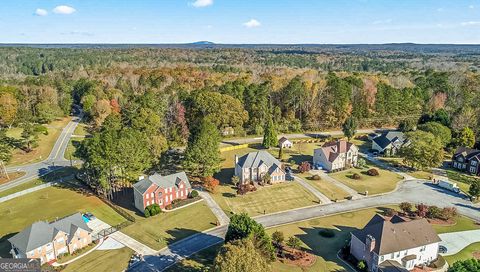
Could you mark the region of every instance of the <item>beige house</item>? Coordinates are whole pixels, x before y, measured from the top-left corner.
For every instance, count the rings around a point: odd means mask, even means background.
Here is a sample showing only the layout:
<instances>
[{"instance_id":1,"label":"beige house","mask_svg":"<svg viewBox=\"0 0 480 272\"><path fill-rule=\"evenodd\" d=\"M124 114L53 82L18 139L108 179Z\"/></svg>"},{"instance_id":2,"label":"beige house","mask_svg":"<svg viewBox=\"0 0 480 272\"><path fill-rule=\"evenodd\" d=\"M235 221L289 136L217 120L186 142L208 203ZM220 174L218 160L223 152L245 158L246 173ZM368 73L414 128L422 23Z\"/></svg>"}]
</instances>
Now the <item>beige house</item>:
<instances>
[{"instance_id":1,"label":"beige house","mask_svg":"<svg viewBox=\"0 0 480 272\"><path fill-rule=\"evenodd\" d=\"M92 243L91 230L84 221L81 213L77 213L49 223L44 221L35 222L31 225L14 236L8 239L11 244L11 253L14 258L36 258L40 259L42 264L56 260L60 255L68 253L71 254L75 251L84 247Z\"/></svg>"},{"instance_id":2,"label":"beige house","mask_svg":"<svg viewBox=\"0 0 480 272\"><path fill-rule=\"evenodd\" d=\"M324 169L328 171L334 171L356 166L358 159L358 148L352 143L342 140L325 143L321 148L314 150L313 163L314 167Z\"/></svg>"},{"instance_id":3,"label":"beige house","mask_svg":"<svg viewBox=\"0 0 480 272\"><path fill-rule=\"evenodd\" d=\"M251 181L257 182L262 180L262 179L267 173L270 175L272 184L273 183L281 182L285 181L285 173L280 162L272 156L269 152L265 151L258 151L249 153L239 158L239 157L235 155L235 175L239 177L241 184L247 183Z\"/></svg>"}]
</instances>

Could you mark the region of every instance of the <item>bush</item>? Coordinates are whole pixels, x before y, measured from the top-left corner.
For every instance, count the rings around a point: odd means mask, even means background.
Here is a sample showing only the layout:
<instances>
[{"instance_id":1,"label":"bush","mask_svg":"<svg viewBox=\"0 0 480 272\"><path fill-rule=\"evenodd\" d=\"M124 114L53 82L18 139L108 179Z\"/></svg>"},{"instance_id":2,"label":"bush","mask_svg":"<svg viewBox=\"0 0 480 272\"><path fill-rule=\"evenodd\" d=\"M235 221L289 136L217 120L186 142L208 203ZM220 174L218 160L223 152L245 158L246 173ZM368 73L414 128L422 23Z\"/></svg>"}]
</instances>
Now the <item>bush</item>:
<instances>
[{"instance_id":1,"label":"bush","mask_svg":"<svg viewBox=\"0 0 480 272\"><path fill-rule=\"evenodd\" d=\"M386 208L385 211L385 215L390 217L398 214L399 213L395 210L391 208Z\"/></svg>"},{"instance_id":2,"label":"bush","mask_svg":"<svg viewBox=\"0 0 480 272\"><path fill-rule=\"evenodd\" d=\"M404 213L408 214L412 211L413 205L411 203L407 202L403 202L401 203L400 204L400 208Z\"/></svg>"},{"instance_id":3,"label":"bush","mask_svg":"<svg viewBox=\"0 0 480 272\"><path fill-rule=\"evenodd\" d=\"M319 235L326 238L331 238L335 236L335 232L331 229L323 229L319 231Z\"/></svg>"},{"instance_id":4,"label":"bush","mask_svg":"<svg viewBox=\"0 0 480 272\"><path fill-rule=\"evenodd\" d=\"M165 207L166 210L171 210L173 208L172 205L173 204L169 204L166 206Z\"/></svg>"},{"instance_id":5,"label":"bush","mask_svg":"<svg viewBox=\"0 0 480 272\"><path fill-rule=\"evenodd\" d=\"M365 159L361 158L360 157L357 161L357 168L364 168L366 167L366 163Z\"/></svg>"},{"instance_id":6,"label":"bush","mask_svg":"<svg viewBox=\"0 0 480 272\"><path fill-rule=\"evenodd\" d=\"M357 268L361 271L367 271L367 266L365 261L363 260L359 261L357 264Z\"/></svg>"},{"instance_id":7,"label":"bush","mask_svg":"<svg viewBox=\"0 0 480 272\"><path fill-rule=\"evenodd\" d=\"M442 212L442 211L439 207L435 206L429 206L427 212L426 216L429 218L441 218Z\"/></svg>"},{"instance_id":8,"label":"bush","mask_svg":"<svg viewBox=\"0 0 480 272\"><path fill-rule=\"evenodd\" d=\"M161 209L158 204L155 203L150 205L145 208L145 212L144 213L146 217L155 216L156 215L160 213L161 213ZM148 213L148 216L147 215Z\"/></svg>"},{"instance_id":9,"label":"bush","mask_svg":"<svg viewBox=\"0 0 480 272\"><path fill-rule=\"evenodd\" d=\"M194 190L193 189L190 193L189 197L192 198L198 197L199 194L198 191Z\"/></svg>"},{"instance_id":10,"label":"bush","mask_svg":"<svg viewBox=\"0 0 480 272\"><path fill-rule=\"evenodd\" d=\"M150 213L149 209L146 209L149 207L146 207L144 211L144 214L146 218L150 217Z\"/></svg>"},{"instance_id":11,"label":"bush","mask_svg":"<svg viewBox=\"0 0 480 272\"><path fill-rule=\"evenodd\" d=\"M351 175L351 178L356 180L360 180L361 178L361 176L357 173L355 173Z\"/></svg>"},{"instance_id":12,"label":"bush","mask_svg":"<svg viewBox=\"0 0 480 272\"><path fill-rule=\"evenodd\" d=\"M446 207L442 209L441 214L441 218L444 220L449 220L457 216L457 211L455 207Z\"/></svg>"},{"instance_id":13,"label":"bush","mask_svg":"<svg viewBox=\"0 0 480 272\"><path fill-rule=\"evenodd\" d=\"M313 175L312 178L312 180L321 180L321 177L318 175Z\"/></svg>"},{"instance_id":14,"label":"bush","mask_svg":"<svg viewBox=\"0 0 480 272\"><path fill-rule=\"evenodd\" d=\"M373 168L372 168L367 171L367 175L372 176L379 176L379 173L377 169Z\"/></svg>"},{"instance_id":15,"label":"bush","mask_svg":"<svg viewBox=\"0 0 480 272\"><path fill-rule=\"evenodd\" d=\"M422 203L417 205L416 206L417 211L416 212L418 216L423 218L426 217L427 213L427 212L429 208L428 206Z\"/></svg>"},{"instance_id":16,"label":"bush","mask_svg":"<svg viewBox=\"0 0 480 272\"><path fill-rule=\"evenodd\" d=\"M311 170L311 166L309 162L303 162L298 166L298 170L300 173L304 173L307 172Z\"/></svg>"}]
</instances>

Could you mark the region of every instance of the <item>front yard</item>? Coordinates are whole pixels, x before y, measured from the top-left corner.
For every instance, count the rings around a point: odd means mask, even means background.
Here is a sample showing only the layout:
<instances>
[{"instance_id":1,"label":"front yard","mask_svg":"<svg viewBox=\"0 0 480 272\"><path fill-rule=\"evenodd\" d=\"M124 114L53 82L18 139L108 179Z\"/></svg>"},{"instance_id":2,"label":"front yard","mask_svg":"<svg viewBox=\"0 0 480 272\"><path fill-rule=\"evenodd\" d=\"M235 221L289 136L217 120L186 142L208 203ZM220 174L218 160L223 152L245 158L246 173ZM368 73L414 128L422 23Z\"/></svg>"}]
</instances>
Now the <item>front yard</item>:
<instances>
[{"instance_id":1,"label":"front yard","mask_svg":"<svg viewBox=\"0 0 480 272\"><path fill-rule=\"evenodd\" d=\"M152 217L146 218L135 215L136 219L135 223L123 229L122 232L143 243L154 249L159 250L169 244L186 237L211 228L216 226L216 218L204 201L198 203L172 212L164 212Z\"/></svg>"},{"instance_id":2,"label":"front yard","mask_svg":"<svg viewBox=\"0 0 480 272\"><path fill-rule=\"evenodd\" d=\"M124 271L127 269L129 260L133 253L133 251L127 247L113 250L95 250L83 257L66 266L62 271L65 272L81 272L104 271Z\"/></svg>"},{"instance_id":3,"label":"front yard","mask_svg":"<svg viewBox=\"0 0 480 272\"><path fill-rule=\"evenodd\" d=\"M314 180L312 179L312 175L307 173L303 173L305 174L298 174L298 176L302 178L311 185L326 196L331 200L333 201L346 199L350 194L334 184L328 181L322 180Z\"/></svg>"},{"instance_id":4,"label":"front yard","mask_svg":"<svg viewBox=\"0 0 480 272\"><path fill-rule=\"evenodd\" d=\"M480 242L478 242L469 245L456 254L448 256L444 256L445 260L450 264L452 264L457 261L461 261L473 258L475 258L479 259L480 257Z\"/></svg>"},{"instance_id":5,"label":"front yard","mask_svg":"<svg viewBox=\"0 0 480 272\"><path fill-rule=\"evenodd\" d=\"M328 174L333 178L343 183L347 186L353 189L362 194L368 191L368 195L372 195L390 192L396 188L398 182L402 180L402 176L399 175L393 172L378 168L368 163L367 168L363 169L352 168L342 171L334 173ZM366 170L373 168L378 169L379 175L377 176L370 176L366 174ZM360 176L358 180L353 178L354 173Z\"/></svg>"}]
</instances>

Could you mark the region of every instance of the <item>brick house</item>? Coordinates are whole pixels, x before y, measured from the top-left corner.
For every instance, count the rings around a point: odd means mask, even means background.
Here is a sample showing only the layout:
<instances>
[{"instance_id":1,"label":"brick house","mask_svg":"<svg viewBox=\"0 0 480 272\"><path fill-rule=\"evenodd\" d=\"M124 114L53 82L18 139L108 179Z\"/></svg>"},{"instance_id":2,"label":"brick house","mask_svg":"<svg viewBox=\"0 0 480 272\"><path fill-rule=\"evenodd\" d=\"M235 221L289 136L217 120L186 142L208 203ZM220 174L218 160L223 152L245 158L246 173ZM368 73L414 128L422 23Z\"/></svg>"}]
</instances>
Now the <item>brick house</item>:
<instances>
[{"instance_id":1,"label":"brick house","mask_svg":"<svg viewBox=\"0 0 480 272\"><path fill-rule=\"evenodd\" d=\"M282 164L268 152L261 150L263 151L252 152L245 155L239 158L236 154L235 157L235 175L239 177L241 184L247 183L251 181L257 182L262 180L262 179L267 173L270 175L272 183L282 182L286 180L285 177L285 173L282 168Z\"/></svg>"},{"instance_id":2,"label":"brick house","mask_svg":"<svg viewBox=\"0 0 480 272\"><path fill-rule=\"evenodd\" d=\"M75 251L84 247L92 243L92 239L91 234L92 230L88 227L80 213L76 213L49 223L44 221L35 222L31 225L14 236L8 239L12 248L10 252L14 258L36 258L40 259L42 264L56 260L58 256L67 253L71 254Z\"/></svg>"},{"instance_id":3,"label":"brick house","mask_svg":"<svg viewBox=\"0 0 480 272\"><path fill-rule=\"evenodd\" d=\"M467 172L473 175L480 175L480 150L463 147L459 147L455 152L452 158L452 167L457 169L461 171Z\"/></svg>"},{"instance_id":4,"label":"brick house","mask_svg":"<svg viewBox=\"0 0 480 272\"><path fill-rule=\"evenodd\" d=\"M142 212L144 212L146 207L152 204L156 203L163 209L174 200L179 199L187 199L192 189L191 185L184 171L179 173L173 174L167 176L163 176L156 173L146 178L141 178L138 182L133 185L135 207Z\"/></svg>"},{"instance_id":5,"label":"brick house","mask_svg":"<svg viewBox=\"0 0 480 272\"><path fill-rule=\"evenodd\" d=\"M339 140L326 143L320 148L314 150L313 163L314 167L320 167L328 171L334 171L343 169L351 167L356 165L358 160L358 148L352 143L348 142L344 140Z\"/></svg>"}]
</instances>

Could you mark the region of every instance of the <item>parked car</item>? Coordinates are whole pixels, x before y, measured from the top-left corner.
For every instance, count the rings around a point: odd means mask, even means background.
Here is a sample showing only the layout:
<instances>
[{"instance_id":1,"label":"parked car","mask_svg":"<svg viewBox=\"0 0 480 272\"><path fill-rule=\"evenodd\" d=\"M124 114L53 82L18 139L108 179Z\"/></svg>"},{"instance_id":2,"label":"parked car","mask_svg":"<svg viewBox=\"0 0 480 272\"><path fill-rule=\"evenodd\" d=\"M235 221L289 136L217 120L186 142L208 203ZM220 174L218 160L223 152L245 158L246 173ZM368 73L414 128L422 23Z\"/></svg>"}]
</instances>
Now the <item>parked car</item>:
<instances>
[{"instance_id":1,"label":"parked car","mask_svg":"<svg viewBox=\"0 0 480 272\"><path fill-rule=\"evenodd\" d=\"M92 214L93 213L88 212L84 214L89 220L93 220L97 218Z\"/></svg>"},{"instance_id":2,"label":"parked car","mask_svg":"<svg viewBox=\"0 0 480 272\"><path fill-rule=\"evenodd\" d=\"M443 254L448 252L448 250L445 246L441 245L439 247L439 253L442 253Z\"/></svg>"}]
</instances>

